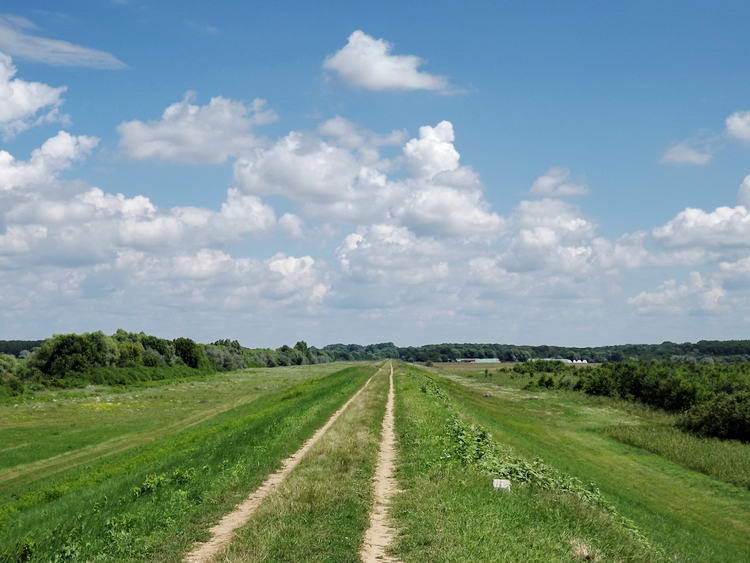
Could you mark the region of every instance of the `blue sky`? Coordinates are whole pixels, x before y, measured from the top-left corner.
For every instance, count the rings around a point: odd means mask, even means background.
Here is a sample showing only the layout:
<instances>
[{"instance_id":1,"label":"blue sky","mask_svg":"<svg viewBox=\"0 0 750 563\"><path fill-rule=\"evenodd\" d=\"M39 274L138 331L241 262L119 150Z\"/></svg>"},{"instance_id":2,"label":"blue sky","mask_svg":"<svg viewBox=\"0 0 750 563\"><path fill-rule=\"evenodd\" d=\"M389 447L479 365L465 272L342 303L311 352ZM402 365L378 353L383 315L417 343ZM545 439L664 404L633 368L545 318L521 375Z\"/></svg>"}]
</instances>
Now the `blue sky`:
<instances>
[{"instance_id":1,"label":"blue sky","mask_svg":"<svg viewBox=\"0 0 750 563\"><path fill-rule=\"evenodd\" d=\"M750 80L745 45L750 6L742 2L514 3L489 2L327 3L161 3L132 0L117 2L4 2L0 23L0 167L0 292L7 304L0 314L0 338L42 337L57 332L123 328L209 340L231 336L248 345L276 345L304 338L312 343L394 341L405 345L444 341L487 341L581 345L745 337L750 315L750 165Z\"/></svg>"}]
</instances>

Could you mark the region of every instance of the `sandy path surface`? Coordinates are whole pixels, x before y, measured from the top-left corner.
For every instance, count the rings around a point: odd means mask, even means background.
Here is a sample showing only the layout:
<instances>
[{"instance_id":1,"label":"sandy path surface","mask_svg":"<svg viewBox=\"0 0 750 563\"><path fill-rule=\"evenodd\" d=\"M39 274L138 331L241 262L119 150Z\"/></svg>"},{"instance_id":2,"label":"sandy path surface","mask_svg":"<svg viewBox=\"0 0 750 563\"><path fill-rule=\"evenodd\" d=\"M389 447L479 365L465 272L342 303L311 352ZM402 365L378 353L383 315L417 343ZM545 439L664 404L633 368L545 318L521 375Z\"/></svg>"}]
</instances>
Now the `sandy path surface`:
<instances>
[{"instance_id":1,"label":"sandy path surface","mask_svg":"<svg viewBox=\"0 0 750 563\"><path fill-rule=\"evenodd\" d=\"M360 554L361 560L366 563L389 562L396 562L399 560L386 556L386 550L394 538L396 533L395 529L390 526L388 512L390 500L398 490L394 475L396 460L396 443L394 417L394 408L395 396L393 384L393 366L391 361L390 366L390 383L385 415L383 421L382 434L379 455L374 477L374 504L370 516L370 525L365 535L364 541Z\"/></svg>"},{"instance_id":2,"label":"sandy path surface","mask_svg":"<svg viewBox=\"0 0 750 563\"><path fill-rule=\"evenodd\" d=\"M356 398L361 394L380 370L368 379L363 386L332 415L325 424L321 427L291 456L284 461L280 470L268 476L266 480L244 501L233 511L225 516L221 521L210 530L212 536L207 542L196 544L191 552L186 555L184 561L190 563L207 562L224 549L233 537L235 530L245 524L257 509L265 498L274 491L300 462L306 454L327 431Z\"/></svg>"}]
</instances>

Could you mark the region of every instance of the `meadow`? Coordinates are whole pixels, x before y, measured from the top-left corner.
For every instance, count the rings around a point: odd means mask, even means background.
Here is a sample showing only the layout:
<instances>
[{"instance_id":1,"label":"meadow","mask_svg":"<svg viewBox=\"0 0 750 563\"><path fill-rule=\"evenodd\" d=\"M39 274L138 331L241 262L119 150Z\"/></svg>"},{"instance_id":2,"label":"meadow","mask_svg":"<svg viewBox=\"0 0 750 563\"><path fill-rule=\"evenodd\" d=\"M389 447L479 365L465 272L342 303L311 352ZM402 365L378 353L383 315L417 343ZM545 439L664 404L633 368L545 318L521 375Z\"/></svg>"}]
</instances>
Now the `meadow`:
<instances>
[{"instance_id":1,"label":"meadow","mask_svg":"<svg viewBox=\"0 0 750 563\"><path fill-rule=\"evenodd\" d=\"M277 487L272 489L249 518L240 522L231 540L215 554L215 561L358 561L373 502L372 484L388 390L387 361L261 368L118 386L92 385L78 389L47 389L0 404L0 561L180 561L197 545L212 537L211 528L252 492L344 405L349 405ZM551 388L529 388L530 376L502 368L453 363L424 367L393 361L397 450L396 478L400 492L394 497L388 514L396 535L387 552L399 561L566 561L589 560L648 561L742 561L750 556L750 492L746 484L750 444L695 437L672 426L675 415L628 401ZM492 489L492 479L500 477L512 480L508 493Z\"/></svg>"}]
</instances>

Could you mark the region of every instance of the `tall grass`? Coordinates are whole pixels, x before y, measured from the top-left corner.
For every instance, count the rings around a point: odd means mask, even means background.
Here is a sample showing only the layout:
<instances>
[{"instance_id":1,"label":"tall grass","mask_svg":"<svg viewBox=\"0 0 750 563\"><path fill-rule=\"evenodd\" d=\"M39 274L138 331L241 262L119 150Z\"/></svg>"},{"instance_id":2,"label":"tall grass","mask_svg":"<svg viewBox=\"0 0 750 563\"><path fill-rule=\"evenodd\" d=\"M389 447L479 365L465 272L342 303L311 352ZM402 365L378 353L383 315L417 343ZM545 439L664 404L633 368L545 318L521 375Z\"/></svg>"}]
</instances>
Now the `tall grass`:
<instances>
[{"instance_id":1,"label":"tall grass","mask_svg":"<svg viewBox=\"0 0 750 563\"><path fill-rule=\"evenodd\" d=\"M662 425L617 425L605 430L605 434L628 444L639 447L682 465L723 481L750 489L750 445L735 441L712 438L703 438L688 434L670 426Z\"/></svg>"}]
</instances>

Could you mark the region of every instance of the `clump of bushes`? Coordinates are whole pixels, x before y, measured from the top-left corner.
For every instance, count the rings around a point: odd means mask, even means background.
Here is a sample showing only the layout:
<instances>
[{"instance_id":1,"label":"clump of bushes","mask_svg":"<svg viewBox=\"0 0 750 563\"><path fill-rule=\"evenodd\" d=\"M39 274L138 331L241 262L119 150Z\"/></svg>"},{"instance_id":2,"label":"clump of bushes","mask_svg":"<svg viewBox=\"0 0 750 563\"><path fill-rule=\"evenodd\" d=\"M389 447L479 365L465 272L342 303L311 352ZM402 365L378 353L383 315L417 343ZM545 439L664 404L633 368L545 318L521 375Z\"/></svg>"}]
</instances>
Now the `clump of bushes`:
<instances>
[{"instance_id":1,"label":"clump of bushes","mask_svg":"<svg viewBox=\"0 0 750 563\"><path fill-rule=\"evenodd\" d=\"M47 386L64 387L78 387L92 383L122 385L136 382L184 377L197 374L254 367L269 367L320 363L333 361L333 356L300 340L294 347L284 346L277 349L250 349L242 347L238 341L225 339L205 345L183 337L170 340L140 333L133 333L118 329L111 337L101 332L56 335L40 343L33 351L21 350L16 357L0 353L0 398L22 394L26 390L33 390Z\"/></svg>"},{"instance_id":2,"label":"clump of bushes","mask_svg":"<svg viewBox=\"0 0 750 563\"><path fill-rule=\"evenodd\" d=\"M678 417L677 426L684 430L701 436L740 440L746 442L750 442L750 392L744 391L733 394L720 393L703 402L696 404Z\"/></svg>"}]
</instances>

